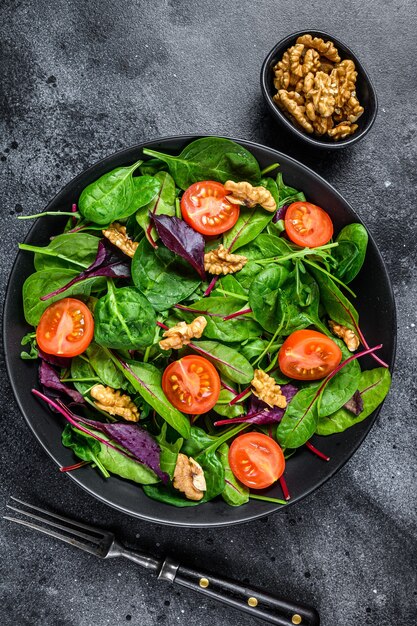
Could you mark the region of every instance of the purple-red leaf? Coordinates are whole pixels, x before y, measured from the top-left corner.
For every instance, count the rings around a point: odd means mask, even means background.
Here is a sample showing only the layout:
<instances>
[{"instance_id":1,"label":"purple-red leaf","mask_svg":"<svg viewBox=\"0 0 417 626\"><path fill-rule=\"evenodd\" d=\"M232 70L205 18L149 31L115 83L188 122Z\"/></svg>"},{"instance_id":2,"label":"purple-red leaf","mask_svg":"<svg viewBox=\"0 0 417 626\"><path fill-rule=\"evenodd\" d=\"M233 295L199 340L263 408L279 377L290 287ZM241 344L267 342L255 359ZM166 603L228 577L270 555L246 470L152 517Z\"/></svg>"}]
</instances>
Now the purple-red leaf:
<instances>
[{"instance_id":1,"label":"purple-red leaf","mask_svg":"<svg viewBox=\"0 0 417 626\"><path fill-rule=\"evenodd\" d=\"M278 407L271 407L261 400L252 394L249 399L249 405L247 414L239 417L225 420L216 421L215 426L227 425L235 423L248 423L260 425L265 425L280 422L286 410ZM298 391L297 387L291 384L281 385L281 391L286 398L288 404Z\"/></svg>"},{"instance_id":2,"label":"purple-red leaf","mask_svg":"<svg viewBox=\"0 0 417 626\"><path fill-rule=\"evenodd\" d=\"M61 382L57 373L54 368L42 359L38 371L40 384L41 384L45 391L52 390L57 393L50 394L54 397L60 397L61 395L65 395L71 398L75 403L84 403L83 396L77 391L71 388L62 382Z\"/></svg>"},{"instance_id":3,"label":"purple-red leaf","mask_svg":"<svg viewBox=\"0 0 417 626\"><path fill-rule=\"evenodd\" d=\"M44 301L62 293L75 284L91 278L102 276L113 278L130 278L130 266L128 261L125 256L118 252L116 248L109 243L107 239L103 239L99 241L97 253L95 260L89 267L62 287L40 298Z\"/></svg>"},{"instance_id":4,"label":"purple-red leaf","mask_svg":"<svg viewBox=\"0 0 417 626\"><path fill-rule=\"evenodd\" d=\"M358 389L354 394L351 399L346 402L343 406L349 411L353 413L357 417L363 410L363 399L361 394Z\"/></svg>"},{"instance_id":5,"label":"purple-red leaf","mask_svg":"<svg viewBox=\"0 0 417 626\"><path fill-rule=\"evenodd\" d=\"M282 207L277 210L272 219L272 222L275 223L281 220L285 219L285 216L289 205L283 205Z\"/></svg>"},{"instance_id":6,"label":"purple-red leaf","mask_svg":"<svg viewBox=\"0 0 417 626\"><path fill-rule=\"evenodd\" d=\"M72 359L67 357L61 357L54 355L48 354L44 352L38 348L38 354L39 358L48 363L57 367L66 368L70 367Z\"/></svg>"},{"instance_id":7,"label":"purple-red leaf","mask_svg":"<svg viewBox=\"0 0 417 626\"><path fill-rule=\"evenodd\" d=\"M205 242L203 236L182 220L176 217L171 217L164 215L151 214L151 218L154 224L158 234L165 246L170 250L183 258L191 264L203 280L206 278L204 266L204 252Z\"/></svg>"}]
</instances>

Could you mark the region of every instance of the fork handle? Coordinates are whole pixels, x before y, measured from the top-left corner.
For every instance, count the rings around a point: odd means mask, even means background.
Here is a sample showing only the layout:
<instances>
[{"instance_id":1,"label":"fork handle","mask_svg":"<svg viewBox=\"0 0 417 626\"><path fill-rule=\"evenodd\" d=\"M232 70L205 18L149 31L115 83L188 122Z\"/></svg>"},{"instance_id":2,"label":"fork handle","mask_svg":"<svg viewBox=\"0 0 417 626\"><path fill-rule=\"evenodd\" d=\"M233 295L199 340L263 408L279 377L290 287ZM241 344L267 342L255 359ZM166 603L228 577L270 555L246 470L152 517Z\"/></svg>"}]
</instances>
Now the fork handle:
<instances>
[{"instance_id":1,"label":"fork handle","mask_svg":"<svg viewBox=\"0 0 417 626\"><path fill-rule=\"evenodd\" d=\"M218 577L189 568L183 566L168 557L162 564L158 578L170 582L174 582L249 614L253 617L264 620L277 626L319 626L320 619L316 609L265 593L260 590L248 587L230 579Z\"/></svg>"}]
</instances>

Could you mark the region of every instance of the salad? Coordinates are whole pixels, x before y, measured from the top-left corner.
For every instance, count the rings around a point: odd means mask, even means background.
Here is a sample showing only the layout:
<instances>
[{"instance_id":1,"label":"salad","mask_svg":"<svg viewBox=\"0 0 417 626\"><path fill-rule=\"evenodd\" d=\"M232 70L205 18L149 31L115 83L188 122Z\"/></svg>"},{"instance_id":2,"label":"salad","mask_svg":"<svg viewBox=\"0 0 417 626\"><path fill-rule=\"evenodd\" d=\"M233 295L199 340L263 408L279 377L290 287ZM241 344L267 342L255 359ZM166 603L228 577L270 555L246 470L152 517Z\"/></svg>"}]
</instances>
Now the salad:
<instances>
[{"instance_id":1,"label":"salad","mask_svg":"<svg viewBox=\"0 0 417 626\"><path fill-rule=\"evenodd\" d=\"M24 336L22 358L39 361L39 388L31 392L66 420L61 443L72 450L78 462L60 471L74 471L89 464L107 478L113 474L141 485L147 497L179 507L195 506L219 497L232 506L244 505L251 498L284 503L290 498L291 486L285 482L285 467L299 447L306 446L322 462L330 459L311 443L312 436L339 433L367 418L387 395L391 381L387 364L378 357L380 346L369 346L361 330L351 285L365 259L368 237L362 224L350 224L335 234L330 213L307 200L302 192L286 185L276 163L262 170L253 155L240 145L223 138L207 137L192 142L177 156L143 148L143 158L132 165L111 170L85 188L70 211L51 214L69 217L62 233L52 238L46 247L21 244L19 249L33 253L35 270L22 285L25 321L35 329ZM358 360L367 353L375 359L375 368L362 371ZM277 483L276 497L261 491Z\"/></svg>"}]
</instances>

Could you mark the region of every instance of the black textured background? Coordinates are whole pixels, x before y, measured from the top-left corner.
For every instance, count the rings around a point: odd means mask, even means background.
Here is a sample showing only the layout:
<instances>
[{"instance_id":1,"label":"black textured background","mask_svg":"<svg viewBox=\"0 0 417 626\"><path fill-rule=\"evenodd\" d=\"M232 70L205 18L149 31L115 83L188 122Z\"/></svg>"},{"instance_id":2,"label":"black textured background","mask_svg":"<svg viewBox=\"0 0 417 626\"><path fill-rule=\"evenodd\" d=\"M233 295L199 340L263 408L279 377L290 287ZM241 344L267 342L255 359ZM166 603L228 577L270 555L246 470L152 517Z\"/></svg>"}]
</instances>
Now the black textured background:
<instances>
[{"instance_id":1,"label":"black textured background","mask_svg":"<svg viewBox=\"0 0 417 626\"><path fill-rule=\"evenodd\" d=\"M0 511L10 495L46 502L117 531L128 544L155 547L161 554L168 551L187 561L313 604L320 610L324 626L371 624L377 626L411 626L417 623L416 558L416 295L416 192L416 4L410 0L363 2L359 0L286 1L282 0L159 0L114 2L91 0L3 0L0 6L2 31L0 58L1 110L0 160L1 192L1 300L18 243L28 230L28 223L16 221L16 214L39 211L58 190L77 173L100 158L141 140L181 133L219 133L263 142L298 158L328 179L348 199L372 231L389 269L397 301L399 346L393 388L369 437L351 461L323 488L289 511L246 525L220 530L185 530L156 526L123 516L92 499L61 474L36 443L17 409L2 362L1 375ZM129 562L104 562L2 521L0 539L0 622L5 626L77 626L135 624L142 626L185 624L190 626L255 625L255 621L187 592L168 588ZM375 81L381 108L371 133L355 147L335 154L311 150L294 143L273 124L260 95L259 69L269 49L286 34L304 28L317 28L336 34L357 52Z\"/></svg>"}]
</instances>

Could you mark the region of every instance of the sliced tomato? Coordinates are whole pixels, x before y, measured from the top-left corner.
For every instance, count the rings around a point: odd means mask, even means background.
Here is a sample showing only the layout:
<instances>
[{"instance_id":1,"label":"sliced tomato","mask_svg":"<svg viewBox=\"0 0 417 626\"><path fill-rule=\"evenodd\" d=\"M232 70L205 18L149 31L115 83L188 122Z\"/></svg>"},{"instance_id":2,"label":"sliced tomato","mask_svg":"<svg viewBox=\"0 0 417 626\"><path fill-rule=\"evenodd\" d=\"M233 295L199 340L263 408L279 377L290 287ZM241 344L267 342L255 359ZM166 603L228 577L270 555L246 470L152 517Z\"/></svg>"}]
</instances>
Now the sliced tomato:
<instances>
[{"instance_id":1,"label":"sliced tomato","mask_svg":"<svg viewBox=\"0 0 417 626\"><path fill-rule=\"evenodd\" d=\"M189 355L171 363L165 370L162 379L162 387L164 392L168 399L174 407L183 412L189 414L202 414L210 410L217 402L220 392L220 378L214 366L206 359L200 356Z\"/></svg>"},{"instance_id":2,"label":"sliced tomato","mask_svg":"<svg viewBox=\"0 0 417 626\"><path fill-rule=\"evenodd\" d=\"M36 338L39 348L46 353L60 356L71 357L79 355L86 350L92 340L94 332L94 322L92 314L86 305L80 300L73 298L65 298L50 305L43 313L36 331Z\"/></svg>"},{"instance_id":3,"label":"sliced tomato","mask_svg":"<svg viewBox=\"0 0 417 626\"><path fill-rule=\"evenodd\" d=\"M275 440L265 434L254 432L239 435L232 443L229 452L229 462L231 470L237 479L245 485L251 488L258 489L263 489L273 484L283 474L285 467L285 459L282 450Z\"/></svg>"},{"instance_id":4,"label":"sliced tomato","mask_svg":"<svg viewBox=\"0 0 417 626\"><path fill-rule=\"evenodd\" d=\"M290 205L287 210L285 216L285 229L289 239L299 246L313 248L324 245L329 242L333 234L333 224L329 215L319 206L306 202L295 202Z\"/></svg>"},{"instance_id":5,"label":"sliced tomato","mask_svg":"<svg viewBox=\"0 0 417 626\"><path fill-rule=\"evenodd\" d=\"M338 345L330 338L322 333L312 330L306 330L294 331L284 342L280 349L278 357L279 367L284 375L299 380L318 380L326 377L329 373L335 369L342 359L342 353Z\"/></svg>"},{"instance_id":6,"label":"sliced tomato","mask_svg":"<svg viewBox=\"0 0 417 626\"><path fill-rule=\"evenodd\" d=\"M184 220L197 231L206 236L221 234L233 227L237 220L240 212L239 205L233 204L227 199L228 192L222 184L214 181L202 181L193 184L185 191L181 199L181 210Z\"/></svg>"}]
</instances>

